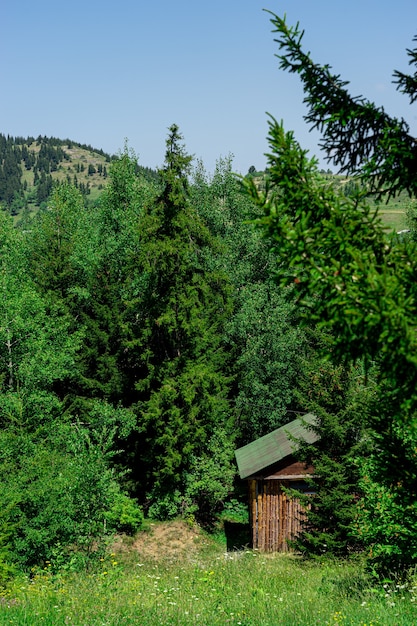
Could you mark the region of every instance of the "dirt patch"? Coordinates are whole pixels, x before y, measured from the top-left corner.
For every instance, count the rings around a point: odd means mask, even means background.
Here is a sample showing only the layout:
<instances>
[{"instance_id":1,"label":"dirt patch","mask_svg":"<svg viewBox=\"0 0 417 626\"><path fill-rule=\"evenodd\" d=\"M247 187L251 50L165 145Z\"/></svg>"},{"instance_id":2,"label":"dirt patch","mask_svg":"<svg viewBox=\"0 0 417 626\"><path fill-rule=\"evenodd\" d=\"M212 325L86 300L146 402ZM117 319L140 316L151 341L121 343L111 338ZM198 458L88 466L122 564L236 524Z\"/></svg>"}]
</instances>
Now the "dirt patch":
<instances>
[{"instance_id":1,"label":"dirt patch","mask_svg":"<svg viewBox=\"0 0 417 626\"><path fill-rule=\"evenodd\" d=\"M138 534L136 538L128 546L121 538L115 543L113 550L124 552L127 548L130 553L137 553L139 557L148 560L166 560L170 561L189 560L194 560L204 546L210 543L207 538L198 526L190 525L183 521L180 520L167 523L154 523L149 525L148 529Z\"/></svg>"}]
</instances>

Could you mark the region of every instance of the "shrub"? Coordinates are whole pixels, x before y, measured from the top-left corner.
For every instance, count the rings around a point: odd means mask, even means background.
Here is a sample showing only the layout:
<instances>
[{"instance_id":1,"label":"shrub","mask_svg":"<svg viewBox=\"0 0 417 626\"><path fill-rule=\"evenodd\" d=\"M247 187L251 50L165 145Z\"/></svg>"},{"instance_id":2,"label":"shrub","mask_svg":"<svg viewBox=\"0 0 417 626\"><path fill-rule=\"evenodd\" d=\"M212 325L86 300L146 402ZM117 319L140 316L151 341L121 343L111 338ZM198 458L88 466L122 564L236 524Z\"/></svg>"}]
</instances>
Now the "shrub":
<instances>
[{"instance_id":1,"label":"shrub","mask_svg":"<svg viewBox=\"0 0 417 626\"><path fill-rule=\"evenodd\" d=\"M6 537L7 553L3 560L8 564L14 563L24 570L51 561L59 568L67 561L85 564L99 556L110 530L106 525L106 513L113 510L113 516L118 515L118 523L131 528L139 523L140 515L133 506L129 507L126 499L118 493L118 486L103 453L96 447L90 447L80 439L57 441L57 434L53 442L31 442L27 436L3 431L0 440L0 477L3 487L0 497L0 534ZM21 454L13 454L13 450L22 450Z\"/></svg>"},{"instance_id":2,"label":"shrub","mask_svg":"<svg viewBox=\"0 0 417 626\"><path fill-rule=\"evenodd\" d=\"M142 528L144 520L144 515L142 509L138 506L137 502L124 493L119 491L115 495L114 500L110 509L105 515L108 525L108 529L129 534L134 534Z\"/></svg>"}]
</instances>

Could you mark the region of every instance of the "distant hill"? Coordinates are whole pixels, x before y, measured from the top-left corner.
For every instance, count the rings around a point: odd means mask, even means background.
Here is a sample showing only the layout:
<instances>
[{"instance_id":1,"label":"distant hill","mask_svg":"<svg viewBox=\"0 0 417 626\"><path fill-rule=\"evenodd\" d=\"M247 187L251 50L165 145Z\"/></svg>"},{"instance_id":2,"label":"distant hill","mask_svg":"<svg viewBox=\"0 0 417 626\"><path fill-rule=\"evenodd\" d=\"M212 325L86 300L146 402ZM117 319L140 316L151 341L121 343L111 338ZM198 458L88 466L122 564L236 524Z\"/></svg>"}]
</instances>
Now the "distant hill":
<instances>
[{"instance_id":1,"label":"distant hill","mask_svg":"<svg viewBox=\"0 0 417 626\"><path fill-rule=\"evenodd\" d=\"M96 201L106 184L112 160L116 159L118 155L111 155L89 145L81 144L68 139L59 139L52 137L12 137L0 134L0 206L14 216L18 216L24 211L35 212L47 202L56 181L68 181L76 185L84 195L87 204ZM407 226L406 213L411 201L404 191L400 196L380 205L380 215L387 228L394 230L401 230ZM354 192L356 184L351 178L337 175L328 170L322 170L321 175L340 188L346 196ZM263 188L266 172L257 172L252 165L248 174L254 178L259 188ZM148 179L158 179L158 173L153 169L137 165L138 170Z\"/></svg>"},{"instance_id":2,"label":"distant hill","mask_svg":"<svg viewBox=\"0 0 417 626\"><path fill-rule=\"evenodd\" d=\"M47 201L55 182L66 181L73 183L81 191L88 202L96 200L106 183L111 162L117 156L107 154L102 150L66 139L65 140L40 136L36 138L11 137L0 134L0 205L13 215L17 215L24 210L35 211ZM138 165L138 169L148 178L154 178L158 176L156 171Z\"/></svg>"}]
</instances>

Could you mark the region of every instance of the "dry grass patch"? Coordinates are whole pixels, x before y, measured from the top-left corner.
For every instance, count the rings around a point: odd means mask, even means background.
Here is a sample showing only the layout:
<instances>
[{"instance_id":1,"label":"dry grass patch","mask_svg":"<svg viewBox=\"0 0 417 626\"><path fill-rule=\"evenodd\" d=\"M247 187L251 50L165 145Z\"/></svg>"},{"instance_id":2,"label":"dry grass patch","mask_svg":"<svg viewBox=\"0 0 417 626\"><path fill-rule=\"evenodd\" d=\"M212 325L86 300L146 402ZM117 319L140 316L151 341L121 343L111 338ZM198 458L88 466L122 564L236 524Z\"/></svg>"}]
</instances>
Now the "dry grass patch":
<instances>
[{"instance_id":1,"label":"dry grass patch","mask_svg":"<svg viewBox=\"0 0 417 626\"><path fill-rule=\"evenodd\" d=\"M189 524L181 520L177 520L169 523L157 522L151 523L146 530L138 534L132 542L121 537L116 540L113 548L116 553L124 553L129 552L131 556L135 555L145 560L178 562L195 559L204 547L210 544L214 547L214 542L208 538L198 526Z\"/></svg>"}]
</instances>

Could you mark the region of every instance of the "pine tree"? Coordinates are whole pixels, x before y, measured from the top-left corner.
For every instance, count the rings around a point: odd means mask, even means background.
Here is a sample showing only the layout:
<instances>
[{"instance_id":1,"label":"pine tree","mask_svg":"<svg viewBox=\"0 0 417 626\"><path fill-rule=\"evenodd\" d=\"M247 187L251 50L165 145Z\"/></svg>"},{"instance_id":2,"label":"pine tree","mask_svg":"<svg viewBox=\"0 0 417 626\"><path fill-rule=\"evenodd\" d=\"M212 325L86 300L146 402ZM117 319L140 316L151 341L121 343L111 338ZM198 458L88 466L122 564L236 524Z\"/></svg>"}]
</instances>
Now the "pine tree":
<instances>
[{"instance_id":1,"label":"pine tree","mask_svg":"<svg viewBox=\"0 0 417 626\"><path fill-rule=\"evenodd\" d=\"M123 366L123 351L122 347L123 327L124 293L130 270L129 261L137 247L137 223L141 209L141 204L149 190L144 186L136 175L136 157L125 150L119 159L113 163L109 184L103 194L97 207L90 209L83 231L87 233L87 241L78 239L80 244L75 251L78 261L78 266L86 269L83 286L87 293L84 305L79 311L81 319L86 329L86 339L81 357L83 376L80 385L84 395L90 398L94 396L106 399L115 404L121 403L125 406L129 405L135 395L131 371Z\"/></svg>"},{"instance_id":2,"label":"pine tree","mask_svg":"<svg viewBox=\"0 0 417 626\"><path fill-rule=\"evenodd\" d=\"M131 338L126 344L131 366L137 373L136 387L140 397L137 406L139 436L135 443L135 462L141 489L148 493L153 513L162 516L178 514L181 510L198 508L201 513L210 497L210 483L199 491L198 497L194 495L193 478L209 457L210 441L220 433L228 454L216 471L228 481L230 476L225 465L230 465L232 456L231 429L227 399L228 380L224 373L226 355L221 343L222 330L230 309L228 281L221 271L208 269L206 250L213 253L217 245L191 205L188 196L188 179L191 157L185 153L177 125L172 125L169 130L164 168L160 171L163 191L145 209L139 223L140 244L132 273L131 291L138 294L129 303ZM223 484L223 497L227 494L228 484Z\"/></svg>"},{"instance_id":3,"label":"pine tree","mask_svg":"<svg viewBox=\"0 0 417 626\"><path fill-rule=\"evenodd\" d=\"M415 336L417 297L415 277L417 250L415 243L388 237L377 215L361 194L348 198L330 186L319 174L316 159L308 159L291 132L272 119L270 125L269 181L265 193L258 191L251 180L247 186L255 202L263 209L265 216L261 221L279 260L277 272L281 283L294 286L298 296L300 318L309 325L327 332L330 339L325 355L336 363L362 363L365 371L375 367L375 394L367 408L367 431L372 440L370 458L361 460L361 489L365 492L359 508L357 533L369 547L369 564L379 575L406 574L417 561L416 524L417 498L416 428L417 394L417 346ZM412 196L417 194L416 178L417 146L406 122L389 117L383 109L361 98L352 98L346 89L347 83L330 73L329 66L320 67L301 49L302 34L298 27L289 28L284 19L274 16L272 21L279 37L281 68L300 74L305 90L305 101L309 108L307 121L323 132L323 146L327 156L348 173L357 173L370 190L380 195L392 196L404 190ZM414 101L417 85L414 77L396 73L399 89ZM412 64L417 63L417 52L408 51Z\"/></svg>"},{"instance_id":4,"label":"pine tree","mask_svg":"<svg viewBox=\"0 0 417 626\"><path fill-rule=\"evenodd\" d=\"M308 124L322 133L322 147L328 159L347 174L359 174L370 186L371 191L392 196L406 189L410 195L417 196L417 141L411 132L409 124L402 118L398 119L391 116L381 107L361 96L352 97L347 88L348 81L342 80L340 76L332 73L329 65L321 66L313 61L309 53L304 52L302 45L304 31L300 31L299 24L294 27L288 26L285 19L271 13L271 21L278 36L276 40L280 50L280 68L299 75L304 88L305 97L304 101L308 111L305 117ZM411 105L415 102L417 97L417 82L416 75L394 71L394 78L398 91L409 97ZM407 50L410 65L417 66L417 48Z\"/></svg>"},{"instance_id":5,"label":"pine tree","mask_svg":"<svg viewBox=\"0 0 417 626\"><path fill-rule=\"evenodd\" d=\"M304 363L302 379L299 383L300 402L304 404L305 409L314 413L316 417L315 423L305 426L317 434L319 440L313 445L300 441L296 456L307 465L314 468L314 475L307 480L308 490L296 493L304 507L302 531L294 543L297 550L309 557L335 556L344 557L363 548L363 539L353 532L357 517L357 502L362 493L359 486L361 469L357 461L369 454L369 438L366 426L373 386L360 365L337 365L319 356L313 345ZM316 330L313 334L313 343L321 342L320 352L329 344L325 334L319 335Z\"/></svg>"}]
</instances>

